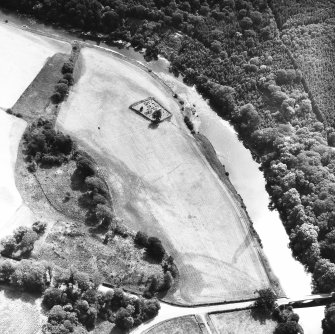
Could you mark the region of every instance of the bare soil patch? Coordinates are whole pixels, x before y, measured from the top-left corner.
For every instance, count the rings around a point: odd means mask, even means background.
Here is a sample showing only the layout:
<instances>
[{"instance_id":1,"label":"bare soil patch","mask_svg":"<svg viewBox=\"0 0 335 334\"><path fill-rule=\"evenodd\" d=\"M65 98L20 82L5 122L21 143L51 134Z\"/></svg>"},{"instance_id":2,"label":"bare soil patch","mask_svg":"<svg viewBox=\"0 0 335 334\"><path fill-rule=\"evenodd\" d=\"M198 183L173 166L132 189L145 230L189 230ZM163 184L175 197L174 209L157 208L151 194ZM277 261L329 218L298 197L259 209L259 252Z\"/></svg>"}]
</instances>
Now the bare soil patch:
<instances>
[{"instance_id":1,"label":"bare soil patch","mask_svg":"<svg viewBox=\"0 0 335 334\"><path fill-rule=\"evenodd\" d=\"M166 297L170 301L186 304L196 304L251 299L255 297L254 290L270 286L269 278L260 258L259 247L252 234L248 217L235 200L225 185L221 183L186 128L179 107L170 94L159 83L137 66L116 58L106 52L90 49L82 49L82 75L67 101L63 104L56 124L61 130L73 136L91 151L99 164L106 169L109 184L114 200L114 207L118 216L122 216L132 229L144 231L161 239L165 246L174 257L180 272L180 288ZM170 121L161 123L157 128L149 128L147 120L128 109L130 105L151 95L162 105L174 115Z\"/></svg>"}]
</instances>

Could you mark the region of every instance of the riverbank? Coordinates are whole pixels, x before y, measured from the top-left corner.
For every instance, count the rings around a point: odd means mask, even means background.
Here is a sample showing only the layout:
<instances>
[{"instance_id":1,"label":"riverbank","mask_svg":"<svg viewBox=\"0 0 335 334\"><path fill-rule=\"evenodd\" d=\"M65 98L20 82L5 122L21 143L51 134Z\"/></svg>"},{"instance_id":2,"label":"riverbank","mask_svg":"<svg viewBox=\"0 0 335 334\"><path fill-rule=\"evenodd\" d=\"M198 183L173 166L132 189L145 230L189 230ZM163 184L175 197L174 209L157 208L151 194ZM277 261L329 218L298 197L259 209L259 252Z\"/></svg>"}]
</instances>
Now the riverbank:
<instances>
[{"instance_id":1,"label":"riverbank","mask_svg":"<svg viewBox=\"0 0 335 334\"><path fill-rule=\"evenodd\" d=\"M14 171L17 158L17 154L20 140L26 127L26 122L2 111L0 111L0 122L1 126L0 137L0 154L1 158L0 173L0 203L2 218L1 217L0 240L8 236L18 227L22 225L29 226L33 223L33 215L30 210L23 201L15 183L15 178Z\"/></svg>"}]
</instances>

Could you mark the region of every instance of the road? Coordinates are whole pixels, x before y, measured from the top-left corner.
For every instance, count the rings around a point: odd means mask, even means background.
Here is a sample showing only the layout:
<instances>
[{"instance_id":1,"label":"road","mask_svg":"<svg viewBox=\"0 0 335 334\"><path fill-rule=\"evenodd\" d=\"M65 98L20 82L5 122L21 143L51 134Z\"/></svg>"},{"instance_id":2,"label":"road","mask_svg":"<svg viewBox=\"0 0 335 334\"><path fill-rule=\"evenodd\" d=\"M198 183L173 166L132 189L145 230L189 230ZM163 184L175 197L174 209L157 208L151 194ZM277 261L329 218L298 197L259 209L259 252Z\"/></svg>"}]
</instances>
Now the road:
<instances>
[{"instance_id":1,"label":"road","mask_svg":"<svg viewBox=\"0 0 335 334\"><path fill-rule=\"evenodd\" d=\"M253 307L254 301L242 302L225 304L196 307L185 307L173 306L163 302L160 302L161 308L157 317L141 325L133 330L130 334L143 334L148 330L165 321L184 316L188 316L192 315L196 316L197 320L202 320L202 322L207 331L203 334L217 334L212 332L207 322L207 315L213 313L218 313L230 311L236 311ZM325 305L333 298L333 294L316 294L314 295L304 296L292 299L288 298L281 298L277 300L277 305L291 305L296 308L305 307L304 304L315 302L319 302L319 305Z\"/></svg>"}]
</instances>

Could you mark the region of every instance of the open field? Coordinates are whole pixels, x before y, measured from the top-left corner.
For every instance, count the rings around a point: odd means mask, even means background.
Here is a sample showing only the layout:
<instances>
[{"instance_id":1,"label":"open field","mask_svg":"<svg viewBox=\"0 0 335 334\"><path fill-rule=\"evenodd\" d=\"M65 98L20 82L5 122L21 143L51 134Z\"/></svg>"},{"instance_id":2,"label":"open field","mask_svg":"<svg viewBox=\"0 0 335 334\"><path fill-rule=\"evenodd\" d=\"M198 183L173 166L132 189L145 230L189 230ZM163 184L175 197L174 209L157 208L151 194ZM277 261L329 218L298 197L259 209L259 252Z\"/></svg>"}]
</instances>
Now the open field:
<instances>
[{"instance_id":1,"label":"open field","mask_svg":"<svg viewBox=\"0 0 335 334\"><path fill-rule=\"evenodd\" d=\"M0 107L5 108L11 108L25 90L41 69L47 58L58 52L69 52L71 48L69 44L60 42L12 27L0 22L0 44L6 47L1 48L0 61L0 71L1 75L0 84L0 89L1 93L0 100Z\"/></svg>"},{"instance_id":2,"label":"open field","mask_svg":"<svg viewBox=\"0 0 335 334\"><path fill-rule=\"evenodd\" d=\"M195 316L186 316L177 318L165 321L149 330L144 333L146 334L202 334L204 333L199 326Z\"/></svg>"},{"instance_id":3,"label":"open field","mask_svg":"<svg viewBox=\"0 0 335 334\"><path fill-rule=\"evenodd\" d=\"M0 323L0 332L3 334L37 334L41 333L41 328L45 320L45 316L42 315L41 310L41 299L35 298L29 294L17 292L6 288L6 290L0 289L0 312L1 316Z\"/></svg>"},{"instance_id":4,"label":"open field","mask_svg":"<svg viewBox=\"0 0 335 334\"><path fill-rule=\"evenodd\" d=\"M189 304L236 300L255 298L254 290L269 286L268 276L259 258L258 247L250 236L248 222L243 212L236 205L229 192L220 181L198 149L194 139L188 135L179 108L172 98L153 78L137 67L102 51L82 49L83 69L82 75L67 101L62 106L58 120L58 127L76 138L92 153L99 163L107 171L106 175L113 193L113 203L116 211L134 230L143 230L162 239L164 244L174 256L180 272L180 289L170 296L169 300ZM151 95L173 114L171 121L162 123L156 128L152 128L149 122L129 109L129 105Z\"/></svg>"},{"instance_id":5,"label":"open field","mask_svg":"<svg viewBox=\"0 0 335 334\"><path fill-rule=\"evenodd\" d=\"M257 320L253 318L251 314L251 310L244 310L240 311L229 312L214 314L210 314L209 318L217 334L259 334L272 334L275 328L277 323L271 320L267 319L263 321Z\"/></svg>"},{"instance_id":6,"label":"open field","mask_svg":"<svg viewBox=\"0 0 335 334\"><path fill-rule=\"evenodd\" d=\"M0 130L0 154L1 158L0 173L0 198L1 218L0 239L11 234L13 230L19 226L32 224L33 217L29 209L22 203L22 199L15 185L14 168L16 160L19 142L26 126L26 122L13 116L9 115L2 111L1 110L0 115L1 132Z\"/></svg>"}]
</instances>

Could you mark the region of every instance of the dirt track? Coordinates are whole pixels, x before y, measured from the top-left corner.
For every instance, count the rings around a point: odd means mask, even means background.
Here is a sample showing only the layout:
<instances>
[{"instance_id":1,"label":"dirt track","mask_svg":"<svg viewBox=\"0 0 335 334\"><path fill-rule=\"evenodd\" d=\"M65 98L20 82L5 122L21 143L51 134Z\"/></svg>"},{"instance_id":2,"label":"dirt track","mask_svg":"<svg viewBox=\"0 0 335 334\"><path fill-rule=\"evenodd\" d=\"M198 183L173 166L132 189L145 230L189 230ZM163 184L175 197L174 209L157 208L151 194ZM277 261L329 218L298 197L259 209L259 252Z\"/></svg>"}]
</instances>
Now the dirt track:
<instances>
[{"instance_id":1,"label":"dirt track","mask_svg":"<svg viewBox=\"0 0 335 334\"><path fill-rule=\"evenodd\" d=\"M60 110L58 126L75 137L98 155L108 171L109 181L114 193L116 211L135 229L144 230L161 238L170 249L176 259L181 275L180 289L169 299L186 304L195 304L246 299L254 298L254 290L269 286L267 275L260 261L256 247L249 233L246 217L241 217L241 213L231 198L230 194L214 173L198 149L193 138L189 136L180 114L178 105L159 83L142 70L105 52L91 49L83 49L83 75ZM170 122L164 122L157 128L151 128L149 122L129 109L130 104L152 95L174 115Z\"/></svg>"}]
</instances>

